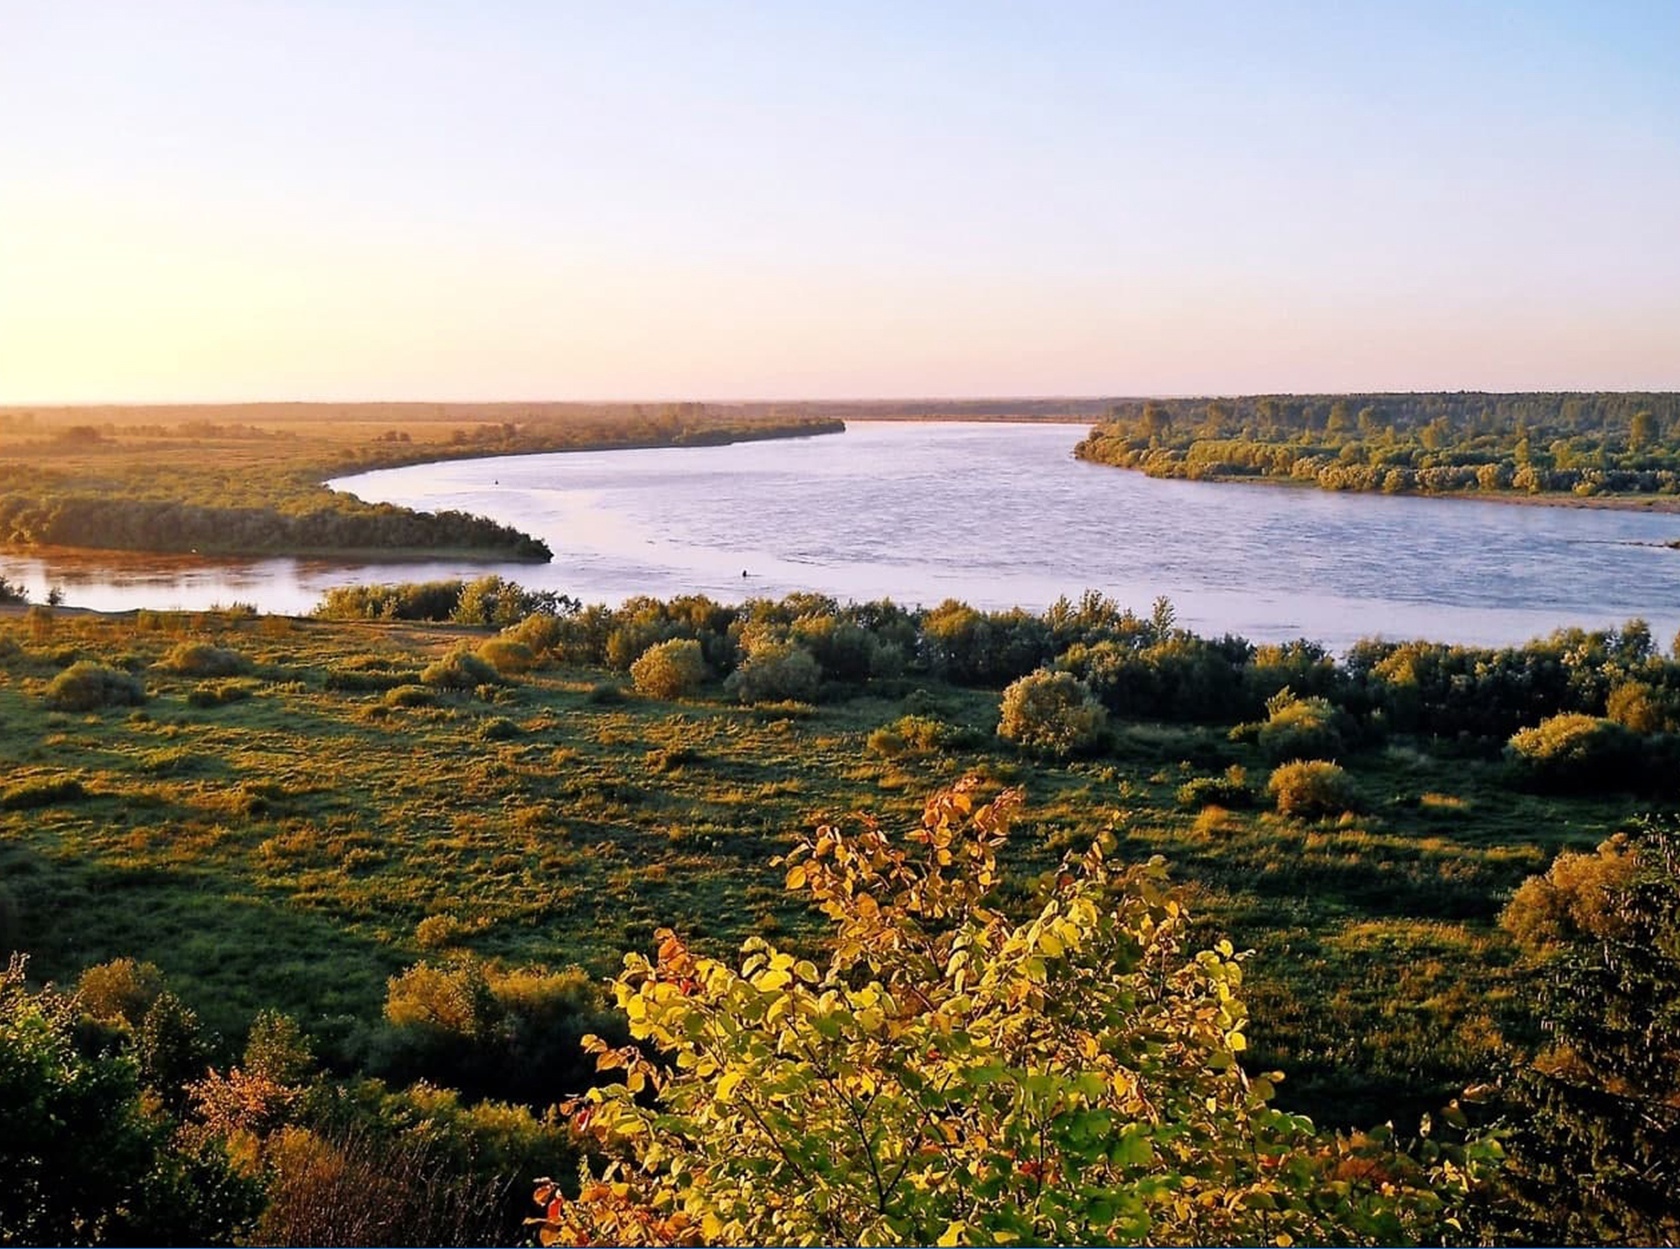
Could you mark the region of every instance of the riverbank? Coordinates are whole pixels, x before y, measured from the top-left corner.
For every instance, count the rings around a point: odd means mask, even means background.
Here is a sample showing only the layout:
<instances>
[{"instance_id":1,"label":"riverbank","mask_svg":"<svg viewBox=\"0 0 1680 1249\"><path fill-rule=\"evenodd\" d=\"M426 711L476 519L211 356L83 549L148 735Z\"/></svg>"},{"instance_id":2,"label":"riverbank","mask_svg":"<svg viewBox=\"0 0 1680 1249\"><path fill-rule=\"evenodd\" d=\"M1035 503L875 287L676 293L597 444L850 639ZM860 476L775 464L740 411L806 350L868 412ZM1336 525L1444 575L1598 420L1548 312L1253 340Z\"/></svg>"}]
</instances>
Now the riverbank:
<instances>
[{"instance_id":1,"label":"riverbank","mask_svg":"<svg viewBox=\"0 0 1680 1249\"><path fill-rule=\"evenodd\" d=\"M1380 495L1431 500L1449 500L1570 509L1628 511L1680 515L1680 495L1609 494L1586 496L1548 492L1535 494L1512 491L1489 491L1477 489L1444 492L1349 490L1331 492L1352 495ZM1203 483L1276 487L1287 490L1320 491L1327 489L1313 481L1234 474L1210 474L1189 478L1150 474L1144 469L1093 460L1085 460L1101 467L1119 469L1165 480L1192 480Z\"/></svg>"},{"instance_id":2,"label":"riverbank","mask_svg":"<svg viewBox=\"0 0 1680 1249\"><path fill-rule=\"evenodd\" d=\"M528 533L465 513L429 513L366 503L327 488L328 479L370 470L483 457L645 447L696 446L842 432L840 419L674 404L652 412L639 407L593 408L582 405L261 404L191 407L0 408L0 550L37 556L46 548L191 556L312 558L351 561L457 558L491 562L545 562L553 556L547 545Z\"/></svg>"}]
</instances>

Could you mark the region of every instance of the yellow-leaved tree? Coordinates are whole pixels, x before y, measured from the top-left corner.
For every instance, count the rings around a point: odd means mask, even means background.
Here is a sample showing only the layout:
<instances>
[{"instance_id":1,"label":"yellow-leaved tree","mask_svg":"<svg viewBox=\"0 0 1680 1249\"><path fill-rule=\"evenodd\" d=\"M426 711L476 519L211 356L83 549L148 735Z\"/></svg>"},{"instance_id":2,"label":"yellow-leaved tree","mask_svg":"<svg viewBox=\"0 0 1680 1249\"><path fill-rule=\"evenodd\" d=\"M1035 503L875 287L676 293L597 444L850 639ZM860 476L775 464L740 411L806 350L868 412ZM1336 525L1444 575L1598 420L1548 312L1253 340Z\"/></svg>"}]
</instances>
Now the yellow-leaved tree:
<instances>
[{"instance_id":1,"label":"yellow-leaved tree","mask_svg":"<svg viewBox=\"0 0 1680 1249\"><path fill-rule=\"evenodd\" d=\"M806 893L835 924L825 967L749 939L738 967L693 953L674 933L662 932L655 961L631 953L614 987L638 1045L615 1049L592 1041L602 1070L622 1070L622 1082L594 1089L570 1108L574 1123L610 1161L585 1173L575 1199L547 1180L537 1187L541 1244L627 1244L1401 1243L1463 1235L1456 1211L1498 1156L1492 1141L1452 1147L1427 1139L1409 1156L1383 1130L1337 1136L1270 1105L1276 1078L1245 1074L1241 959L1227 942L1190 955L1183 946L1186 918L1158 860L1131 869L1111 865L1101 844L1063 865L1025 923L994 908L999 852L1020 794L1008 790L982 806L974 781L935 796L900 847L871 820L818 829L785 858L788 889Z\"/></svg>"}]
</instances>

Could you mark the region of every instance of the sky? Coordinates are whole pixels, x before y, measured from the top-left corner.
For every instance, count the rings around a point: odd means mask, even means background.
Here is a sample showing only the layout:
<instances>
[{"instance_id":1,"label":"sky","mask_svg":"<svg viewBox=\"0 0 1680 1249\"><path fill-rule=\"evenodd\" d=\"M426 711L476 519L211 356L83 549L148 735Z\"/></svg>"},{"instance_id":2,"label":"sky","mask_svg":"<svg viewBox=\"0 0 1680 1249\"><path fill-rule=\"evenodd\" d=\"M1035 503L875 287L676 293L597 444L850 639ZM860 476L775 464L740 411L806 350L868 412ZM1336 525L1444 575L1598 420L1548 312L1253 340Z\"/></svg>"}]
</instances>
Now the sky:
<instances>
[{"instance_id":1,"label":"sky","mask_svg":"<svg viewBox=\"0 0 1680 1249\"><path fill-rule=\"evenodd\" d=\"M949 397L1470 389L1680 389L1680 3L1196 3L678 3L432 0L0 0L0 403Z\"/></svg>"}]
</instances>

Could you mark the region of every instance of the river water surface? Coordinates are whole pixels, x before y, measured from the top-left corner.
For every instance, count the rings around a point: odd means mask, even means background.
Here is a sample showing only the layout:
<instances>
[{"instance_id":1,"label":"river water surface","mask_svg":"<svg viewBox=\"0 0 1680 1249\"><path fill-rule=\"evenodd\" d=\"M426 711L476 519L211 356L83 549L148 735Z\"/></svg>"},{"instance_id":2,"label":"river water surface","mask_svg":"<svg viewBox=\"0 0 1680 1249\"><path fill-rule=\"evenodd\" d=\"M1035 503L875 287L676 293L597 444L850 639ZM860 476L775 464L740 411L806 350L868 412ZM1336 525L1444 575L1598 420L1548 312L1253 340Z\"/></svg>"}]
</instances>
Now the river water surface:
<instances>
[{"instance_id":1,"label":"river water surface","mask_svg":"<svg viewBox=\"0 0 1680 1249\"><path fill-rule=\"evenodd\" d=\"M280 559L209 565L138 559L119 566L0 558L0 573L27 585L37 600L58 583L71 605L116 609L137 606L199 608L238 600L279 612L306 612L331 584L478 575L486 570L593 602L697 592L728 600L800 590L932 605L951 596L985 607L1042 606L1093 587L1144 613L1158 594L1174 601L1180 622L1202 633L1234 632L1260 641L1310 637L1338 649L1363 636L1424 637L1473 643L1515 643L1563 625L1602 627L1641 615L1664 641L1680 626L1680 552L1660 545L1680 537L1680 517L1634 512L1331 493L1309 489L1164 481L1071 459L1086 425L852 422L844 435L712 447L587 452L462 461L373 472L331 483L368 500L481 513L546 539L556 554L550 566L419 563L349 566Z\"/></svg>"}]
</instances>

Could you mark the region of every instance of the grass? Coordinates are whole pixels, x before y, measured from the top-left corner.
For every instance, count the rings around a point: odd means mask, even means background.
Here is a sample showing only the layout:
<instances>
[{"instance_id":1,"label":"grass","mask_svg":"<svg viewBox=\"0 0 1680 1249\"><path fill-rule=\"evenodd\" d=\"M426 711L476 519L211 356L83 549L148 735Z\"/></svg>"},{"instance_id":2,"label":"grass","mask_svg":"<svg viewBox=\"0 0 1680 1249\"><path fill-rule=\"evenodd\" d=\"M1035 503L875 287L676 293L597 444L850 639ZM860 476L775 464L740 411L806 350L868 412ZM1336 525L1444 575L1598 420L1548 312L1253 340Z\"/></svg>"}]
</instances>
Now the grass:
<instances>
[{"instance_id":1,"label":"grass","mask_svg":"<svg viewBox=\"0 0 1680 1249\"><path fill-rule=\"evenodd\" d=\"M272 621L243 614L150 614L148 619L61 615L44 641L17 615L0 624L0 916L40 977L71 981L86 965L124 955L156 962L212 1028L237 1035L259 1007L280 1007L322 1033L379 1017L388 976L444 945L517 964L577 965L602 978L669 924L717 953L758 932L800 946L819 926L788 899L772 861L799 828L862 808L903 829L931 791L969 772L1025 787L1029 803L1008 848L1005 898L1022 903L1034 877L1112 826L1127 857L1167 856L1207 934L1250 948L1253 1066L1285 1070L1284 1101L1333 1121L1376 1121L1430 1108L1486 1073L1502 1037L1522 1030L1523 970L1493 922L1506 895L1562 848L1592 846L1637 810L1633 798L1575 799L1513 792L1499 764L1436 756L1421 742L1343 757L1362 797L1361 812L1309 821L1236 805L1185 807L1184 786L1239 764L1260 790L1268 769L1254 746L1228 742L1223 729L1118 723L1110 754L1058 763L1021 754L996 737L998 694L934 684L905 700L906 680L843 702L740 708L712 687L680 703L635 696L601 670L537 668L501 685L456 690L415 684L417 672L488 635L462 626ZM140 674L145 706L55 712L42 696L67 653ZM209 645L238 655L246 672L210 698L204 678L166 660ZM932 699L947 730L919 735L917 750L879 749Z\"/></svg>"},{"instance_id":2,"label":"grass","mask_svg":"<svg viewBox=\"0 0 1680 1249\"><path fill-rule=\"evenodd\" d=\"M250 404L246 405L48 408L0 408L0 549L73 548L188 554L380 555L387 558L452 556L547 561L548 547L531 537L480 518L375 507L325 488L325 479L378 468L461 458L617 447L695 445L830 432L844 427L835 417L748 406L667 405L659 410L627 405L540 404Z\"/></svg>"}]
</instances>

